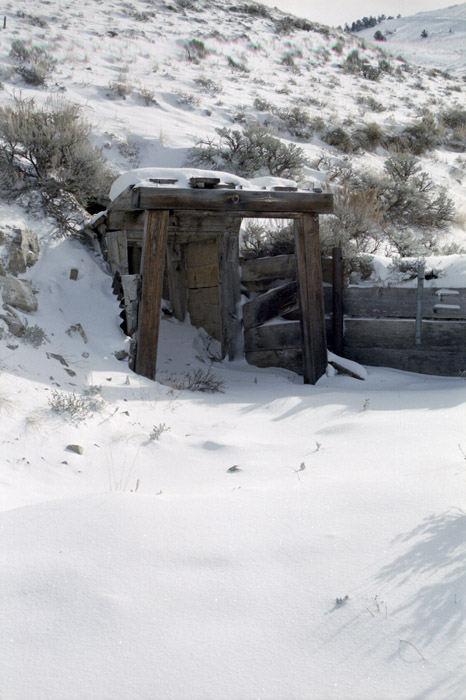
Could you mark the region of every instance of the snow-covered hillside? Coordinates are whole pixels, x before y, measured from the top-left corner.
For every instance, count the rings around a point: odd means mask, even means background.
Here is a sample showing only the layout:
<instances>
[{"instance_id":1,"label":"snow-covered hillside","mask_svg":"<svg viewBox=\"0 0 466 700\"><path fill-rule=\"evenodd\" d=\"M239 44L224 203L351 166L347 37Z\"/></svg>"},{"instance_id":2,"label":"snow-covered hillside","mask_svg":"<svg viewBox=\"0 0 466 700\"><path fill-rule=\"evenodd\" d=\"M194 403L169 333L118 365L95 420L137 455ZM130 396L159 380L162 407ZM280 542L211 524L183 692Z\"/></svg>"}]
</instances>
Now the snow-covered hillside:
<instances>
[{"instance_id":1,"label":"snow-covered hillside","mask_svg":"<svg viewBox=\"0 0 466 700\"><path fill-rule=\"evenodd\" d=\"M157 383L131 373L124 358L128 343L119 326L119 308L101 252L77 238L59 236L55 219L45 216L36 190L29 190L23 173L0 202L0 283L16 304L19 278L27 310L8 303L0 311L0 693L2 700L357 700L460 700L466 697L464 658L466 583L463 564L465 553L466 384L464 377L442 378L369 367L363 381L329 371L315 386L304 386L300 377L284 370L260 370L243 362L213 361L207 335L167 315L162 319ZM0 107L12 106L16 99L34 99L37 105L63 98L79 104L115 175L136 167L181 167L197 138L216 137L215 128L241 129L256 119L287 144L299 144L306 156L302 182L329 187L347 166L381 173L389 151L383 146L344 150L330 132L341 128L355 144L356 132L374 122L394 137L426 114L464 108L465 83L457 78L414 67L355 37L293 20L253 3L191 0L82 3L21 0L5 8L6 25L0 32ZM445 186L460 215L466 202L464 152L452 149L453 136L446 126L433 148L421 154L420 163L436 187ZM43 84L28 84L21 46L45 73ZM454 285L464 278L464 254L436 260L438 268L455 270ZM445 242L464 240L464 216L458 215L445 233ZM196 377L218 392L190 391ZM378 257L379 277L386 265Z\"/></svg>"},{"instance_id":2,"label":"snow-covered hillside","mask_svg":"<svg viewBox=\"0 0 466 700\"><path fill-rule=\"evenodd\" d=\"M438 10L426 12L420 12L410 16L395 19L385 20L374 28L364 30L357 34L369 40L373 40L374 33L378 30L386 37L386 47L393 54L402 54L406 60L430 68L434 67L462 78L466 73L466 2Z\"/></svg>"}]
</instances>

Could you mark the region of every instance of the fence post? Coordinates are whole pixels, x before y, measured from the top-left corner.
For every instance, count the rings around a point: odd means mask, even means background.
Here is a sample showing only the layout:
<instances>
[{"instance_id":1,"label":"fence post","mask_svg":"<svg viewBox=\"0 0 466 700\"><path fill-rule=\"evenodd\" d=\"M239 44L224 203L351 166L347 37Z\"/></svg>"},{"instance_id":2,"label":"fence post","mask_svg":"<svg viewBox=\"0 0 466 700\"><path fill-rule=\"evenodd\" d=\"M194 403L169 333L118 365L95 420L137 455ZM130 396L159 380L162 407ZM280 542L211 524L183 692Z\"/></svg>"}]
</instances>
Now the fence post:
<instances>
[{"instance_id":1,"label":"fence post","mask_svg":"<svg viewBox=\"0 0 466 700\"><path fill-rule=\"evenodd\" d=\"M343 333L344 329L343 312L343 289L344 285L342 247L341 246L332 248L332 282L333 286L332 293L332 342L333 352L341 357L344 355L344 337Z\"/></svg>"},{"instance_id":2,"label":"fence post","mask_svg":"<svg viewBox=\"0 0 466 700\"><path fill-rule=\"evenodd\" d=\"M425 267L421 262L418 266L417 286L416 309L415 343L417 345L421 345L422 341L422 330L423 298Z\"/></svg>"}]
</instances>

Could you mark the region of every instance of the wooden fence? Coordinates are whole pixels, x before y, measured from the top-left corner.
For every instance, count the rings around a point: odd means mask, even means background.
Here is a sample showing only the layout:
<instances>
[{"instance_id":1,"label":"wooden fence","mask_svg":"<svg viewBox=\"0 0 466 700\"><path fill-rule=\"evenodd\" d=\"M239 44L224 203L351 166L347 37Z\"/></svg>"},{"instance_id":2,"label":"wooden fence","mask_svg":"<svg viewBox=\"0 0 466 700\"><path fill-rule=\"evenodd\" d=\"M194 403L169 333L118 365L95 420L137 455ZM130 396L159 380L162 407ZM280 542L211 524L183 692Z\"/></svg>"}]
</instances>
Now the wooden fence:
<instances>
[{"instance_id":1,"label":"wooden fence","mask_svg":"<svg viewBox=\"0 0 466 700\"><path fill-rule=\"evenodd\" d=\"M466 288L429 287L420 291L420 307L417 290L412 288L368 287L344 287L339 271L335 280L335 270L341 270L341 264L323 259L324 295L328 346L338 354L366 365L385 366L408 371L449 376L456 376L466 370ZM243 307L244 343L246 359L252 364L261 367L278 366L301 373L302 362L301 337L297 311L297 303L294 256L290 255L246 261L242 262L242 279L243 291L252 298ZM423 309L416 327L417 308Z\"/></svg>"}]
</instances>

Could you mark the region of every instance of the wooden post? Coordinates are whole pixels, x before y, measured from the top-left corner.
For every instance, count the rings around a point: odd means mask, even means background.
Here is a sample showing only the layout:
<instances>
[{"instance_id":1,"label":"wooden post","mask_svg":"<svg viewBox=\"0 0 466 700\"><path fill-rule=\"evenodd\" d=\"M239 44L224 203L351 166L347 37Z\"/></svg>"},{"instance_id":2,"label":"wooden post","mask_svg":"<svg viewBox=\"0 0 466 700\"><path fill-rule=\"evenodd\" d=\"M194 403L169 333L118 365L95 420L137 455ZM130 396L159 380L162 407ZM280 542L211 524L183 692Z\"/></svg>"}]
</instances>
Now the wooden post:
<instances>
[{"instance_id":1,"label":"wooden post","mask_svg":"<svg viewBox=\"0 0 466 700\"><path fill-rule=\"evenodd\" d=\"M169 212L148 210L146 213L142 265L142 289L139 309L137 345L135 369L136 373L155 380L158 340L162 298L163 280Z\"/></svg>"},{"instance_id":2,"label":"wooden post","mask_svg":"<svg viewBox=\"0 0 466 700\"><path fill-rule=\"evenodd\" d=\"M334 247L332 251L332 268L333 272L332 281L333 286L332 293L332 340L333 352L343 358L344 349L343 322L343 264L342 251L341 247Z\"/></svg>"},{"instance_id":3,"label":"wooden post","mask_svg":"<svg viewBox=\"0 0 466 700\"><path fill-rule=\"evenodd\" d=\"M187 306L187 288L186 273L184 255L184 247L180 244L169 241L167 247L167 267L169 291L170 300L175 318L180 321L184 321L186 316Z\"/></svg>"},{"instance_id":4,"label":"wooden post","mask_svg":"<svg viewBox=\"0 0 466 700\"><path fill-rule=\"evenodd\" d=\"M304 383L315 384L320 377L325 373L327 362L326 332L325 325L320 244L319 235L319 223L317 214L305 214L302 218L295 221L295 249L300 320L303 350L303 365Z\"/></svg>"},{"instance_id":5,"label":"wooden post","mask_svg":"<svg viewBox=\"0 0 466 700\"><path fill-rule=\"evenodd\" d=\"M415 343L417 345L421 345L422 341L422 327L423 305L423 297L425 273L425 266L421 263L418 267L417 284L416 307Z\"/></svg>"},{"instance_id":6,"label":"wooden post","mask_svg":"<svg viewBox=\"0 0 466 700\"><path fill-rule=\"evenodd\" d=\"M240 307L241 295L239 257L239 230L242 222L238 218L238 234L225 233L219 239L219 275L220 297L220 307L222 330L222 355L227 355L231 361L236 358L240 351L239 345L241 333Z\"/></svg>"}]
</instances>

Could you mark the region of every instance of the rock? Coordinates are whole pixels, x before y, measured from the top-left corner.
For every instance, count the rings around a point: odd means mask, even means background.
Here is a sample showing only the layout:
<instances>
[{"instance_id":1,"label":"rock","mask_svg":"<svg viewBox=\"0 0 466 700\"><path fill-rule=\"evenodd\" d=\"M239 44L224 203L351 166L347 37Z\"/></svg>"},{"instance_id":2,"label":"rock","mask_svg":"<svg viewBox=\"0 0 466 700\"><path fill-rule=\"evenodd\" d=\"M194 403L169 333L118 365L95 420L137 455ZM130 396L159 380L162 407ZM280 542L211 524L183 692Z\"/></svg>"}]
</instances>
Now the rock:
<instances>
[{"instance_id":1,"label":"rock","mask_svg":"<svg viewBox=\"0 0 466 700\"><path fill-rule=\"evenodd\" d=\"M70 444L65 448L66 450L77 454L82 455L85 449L81 446L76 444Z\"/></svg>"},{"instance_id":2,"label":"rock","mask_svg":"<svg viewBox=\"0 0 466 700\"><path fill-rule=\"evenodd\" d=\"M128 359L128 353L124 350L118 350L120 351L116 351L113 353L116 359L120 361L125 360L127 357Z\"/></svg>"},{"instance_id":3,"label":"rock","mask_svg":"<svg viewBox=\"0 0 466 700\"><path fill-rule=\"evenodd\" d=\"M20 320L14 316L10 315L0 314L0 318L7 324L9 332L16 337L23 337L26 327L24 323Z\"/></svg>"},{"instance_id":4,"label":"rock","mask_svg":"<svg viewBox=\"0 0 466 700\"><path fill-rule=\"evenodd\" d=\"M0 276L7 276L7 272L2 262L0 260Z\"/></svg>"},{"instance_id":5,"label":"rock","mask_svg":"<svg viewBox=\"0 0 466 700\"><path fill-rule=\"evenodd\" d=\"M78 279L78 275L79 273L78 269L74 268L71 268L70 273L70 280L75 281Z\"/></svg>"},{"instance_id":6,"label":"rock","mask_svg":"<svg viewBox=\"0 0 466 700\"><path fill-rule=\"evenodd\" d=\"M0 278L0 282L2 290L2 294L3 302L23 311L29 312L37 310L38 306L37 300L33 293L32 285L28 281L16 279L15 277L7 277L3 278Z\"/></svg>"},{"instance_id":7,"label":"rock","mask_svg":"<svg viewBox=\"0 0 466 700\"><path fill-rule=\"evenodd\" d=\"M87 344L88 340L87 336L81 324L77 323L69 327L66 332L70 337L72 337L72 333L76 332L79 333L85 344Z\"/></svg>"},{"instance_id":8,"label":"rock","mask_svg":"<svg viewBox=\"0 0 466 700\"><path fill-rule=\"evenodd\" d=\"M11 274L16 277L26 271L28 267L32 267L37 261L40 253L38 240L36 234L28 229L15 229L15 237L11 242L9 248L9 258L8 267Z\"/></svg>"}]
</instances>

